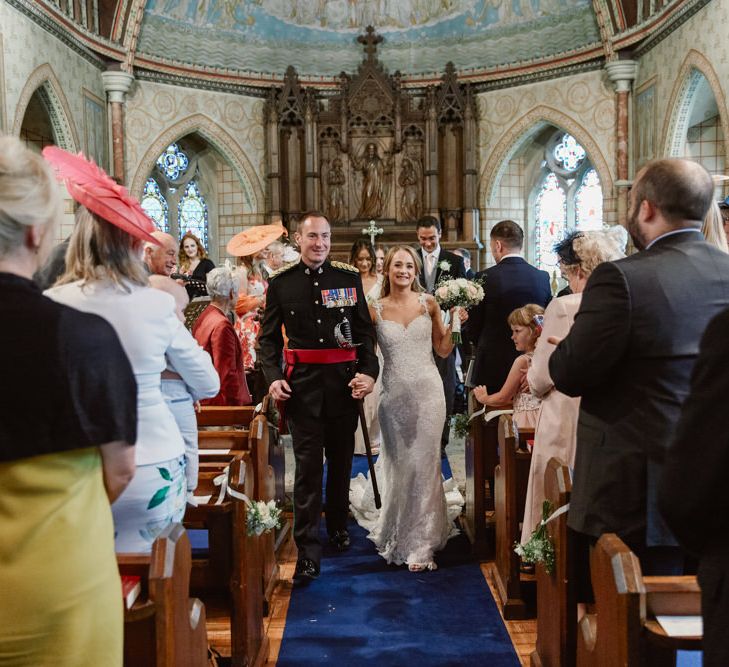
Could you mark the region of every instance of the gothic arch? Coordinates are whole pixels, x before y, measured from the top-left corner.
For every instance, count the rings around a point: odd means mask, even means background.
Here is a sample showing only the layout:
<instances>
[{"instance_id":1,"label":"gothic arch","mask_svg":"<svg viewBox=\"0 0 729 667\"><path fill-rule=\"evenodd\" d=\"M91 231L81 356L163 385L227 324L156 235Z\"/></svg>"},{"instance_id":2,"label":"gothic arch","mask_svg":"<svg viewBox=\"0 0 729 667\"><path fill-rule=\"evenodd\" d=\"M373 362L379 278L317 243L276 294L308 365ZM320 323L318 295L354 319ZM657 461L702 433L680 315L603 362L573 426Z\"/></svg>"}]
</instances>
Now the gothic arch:
<instances>
[{"instance_id":1,"label":"gothic arch","mask_svg":"<svg viewBox=\"0 0 729 667\"><path fill-rule=\"evenodd\" d=\"M48 112L53 130L55 143L60 147L74 153L80 150L79 136L75 126L68 102L63 92L60 84L51 66L47 63L35 69L28 78L17 103L12 132L15 136L19 136L25 114L32 95L38 90L42 101Z\"/></svg>"},{"instance_id":2,"label":"gothic arch","mask_svg":"<svg viewBox=\"0 0 729 667\"><path fill-rule=\"evenodd\" d=\"M665 140L664 155L670 157L681 157L683 144L687 133L689 117L695 97L696 89L701 79L701 74L707 80L716 101L719 112L719 119L723 130L725 145L725 154L729 156L729 114L727 109L726 100L719 78L709 60L697 50L691 49L687 55L680 69L672 91L663 126Z\"/></svg>"},{"instance_id":3,"label":"gothic arch","mask_svg":"<svg viewBox=\"0 0 729 667\"><path fill-rule=\"evenodd\" d=\"M505 133L486 160L480 179L480 201L483 207L488 206L496 191L502 175L508 163L518 150L548 124L562 129L572 135L586 150L592 164L598 173L605 201L613 196L613 178L607 163L601 151L589 132L572 118L551 107L541 105L532 109L515 122ZM491 170L488 165L495 165Z\"/></svg>"},{"instance_id":4,"label":"gothic arch","mask_svg":"<svg viewBox=\"0 0 729 667\"><path fill-rule=\"evenodd\" d=\"M191 133L197 133L206 140L229 162L249 196L255 213L263 214L265 210L265 202L264 193L254 168L249 159L232 136L212 120L203 114L195 114L176 123L161 134L149 147L140 161L131 183L130 192L140 196L158 157L170 144Z\"/></svg>"}]
</instances>

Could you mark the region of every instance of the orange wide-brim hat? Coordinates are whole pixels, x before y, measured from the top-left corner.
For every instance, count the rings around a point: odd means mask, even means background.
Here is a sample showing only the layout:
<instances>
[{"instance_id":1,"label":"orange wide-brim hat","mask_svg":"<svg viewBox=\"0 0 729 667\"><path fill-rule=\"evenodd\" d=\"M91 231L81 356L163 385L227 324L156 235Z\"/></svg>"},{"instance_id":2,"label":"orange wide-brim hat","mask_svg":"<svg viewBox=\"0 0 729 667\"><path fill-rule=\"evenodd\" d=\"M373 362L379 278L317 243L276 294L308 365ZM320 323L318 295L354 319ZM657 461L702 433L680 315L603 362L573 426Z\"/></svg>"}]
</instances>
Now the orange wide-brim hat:
<instances>
[{"instance_id":1,"label":"orange wide-brim hat","mask_svg":"<svg viewBox=\"0 0 729 667\"><path fill-rule=\"evenodd\" d=\"M247 256L252 255L260 251L273 242L280 238L286 231L281 224L270 224L268 225L258 225L250 228L235 235L228 243L226 247L228 254L235 256Z\"/></svg>"},{"instance_id":2,"label":"orange wide-brim hat","mask_svg":"<svg viewBox=\"0 0 729 667\"><path fill-rule=\"evenodd\" d=\"M80 154L74 155L56 146L48 146L42 150L43 157L55 168L60 180L64 180L67 190L73 199L104 220L116 226L136 238L158 245L161 243L151 234L157 229L136 198L129 194L125 187L116 183L97 165Z\"/></svg>"}]
</instances>

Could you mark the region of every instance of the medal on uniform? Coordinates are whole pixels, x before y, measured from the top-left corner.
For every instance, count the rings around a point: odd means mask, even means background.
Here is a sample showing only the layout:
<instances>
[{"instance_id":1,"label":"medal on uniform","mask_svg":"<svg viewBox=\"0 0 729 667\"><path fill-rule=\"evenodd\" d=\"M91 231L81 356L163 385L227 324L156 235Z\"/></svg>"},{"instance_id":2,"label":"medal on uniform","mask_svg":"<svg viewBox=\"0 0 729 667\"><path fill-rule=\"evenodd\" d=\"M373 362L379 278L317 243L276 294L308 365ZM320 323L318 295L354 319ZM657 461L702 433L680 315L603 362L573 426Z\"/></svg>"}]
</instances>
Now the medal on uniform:
<instances>
[{"instance_id":1,"label":"medal on uniform","mask_svg":"<svg viewBox=\"0 0 729 667\"><path fill-rule=\"evenodd\" d=\"M351 287L347 288L338 288L321 290L322 304L327 308L348 307L355 306L357 302L357 297L356 288Z\"/></svg>"}]
</instances>

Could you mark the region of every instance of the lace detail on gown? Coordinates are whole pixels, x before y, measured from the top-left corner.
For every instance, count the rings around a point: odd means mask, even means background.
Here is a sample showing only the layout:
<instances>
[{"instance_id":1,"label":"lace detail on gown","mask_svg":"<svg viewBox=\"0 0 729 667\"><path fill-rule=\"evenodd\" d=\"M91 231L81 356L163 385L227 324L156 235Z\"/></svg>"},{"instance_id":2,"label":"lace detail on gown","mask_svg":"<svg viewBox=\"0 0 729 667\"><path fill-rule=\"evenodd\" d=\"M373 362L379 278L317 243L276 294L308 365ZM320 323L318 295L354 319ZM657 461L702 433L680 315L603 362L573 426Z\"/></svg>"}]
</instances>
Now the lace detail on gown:
<instances>
[{"instance_id":1,"label":"lace detail on gown","mask_svg":"<svg viewBox=\"0 0 729 667\"><path fill-rule=\"evenodd\" d=\"M382 510L375 510L370 481L361 474L351 482L350 501L353 513L359 524L370 531L368 536L388 563L428 563L433 561L433 553L443 548L449 537L459 533L452 522L460 513L464 501L452 479L443 483L441 473L440 440L446 407L441 379L433 358L432 345L432 322L425 305L425 297L421 295L422 312L406 326L382 317L382 304L378 301L373 304L377 317L377 338L384 362L382 372L382 388L379 411L382 442L380 455L376 464L376 472L382 500Z\"/></svg>"}]
</instances>

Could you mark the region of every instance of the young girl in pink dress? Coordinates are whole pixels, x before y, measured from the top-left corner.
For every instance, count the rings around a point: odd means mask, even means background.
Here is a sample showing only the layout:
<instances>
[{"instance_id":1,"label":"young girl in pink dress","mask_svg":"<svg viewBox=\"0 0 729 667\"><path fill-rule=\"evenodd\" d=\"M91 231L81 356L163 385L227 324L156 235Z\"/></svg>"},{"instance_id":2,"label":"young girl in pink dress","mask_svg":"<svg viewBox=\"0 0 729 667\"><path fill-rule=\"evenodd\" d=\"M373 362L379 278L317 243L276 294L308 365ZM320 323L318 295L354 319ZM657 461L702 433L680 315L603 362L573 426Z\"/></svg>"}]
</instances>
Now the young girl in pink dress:
<instances>
[{"instance_id":1,"label":"young girl in pink dress","mask_svg":"<svg viewBox=\"0 0 729 667\"><path fill-rule=\"evenodd\" d=\"M512 339L517 350L523 353L515 360L503 386L498 392L488 395L485 385L473 388L474 397L481 403L490 407L502 407L513 403L513 418L518 427L532 429L536 426L541 401L529 392L522 392L520 388L524 377L529 367L541 330L541 318L545 310L540 306L535 304L528 304L511 312L507 321L512 330Z\"/></svg>"}]
</instances>

